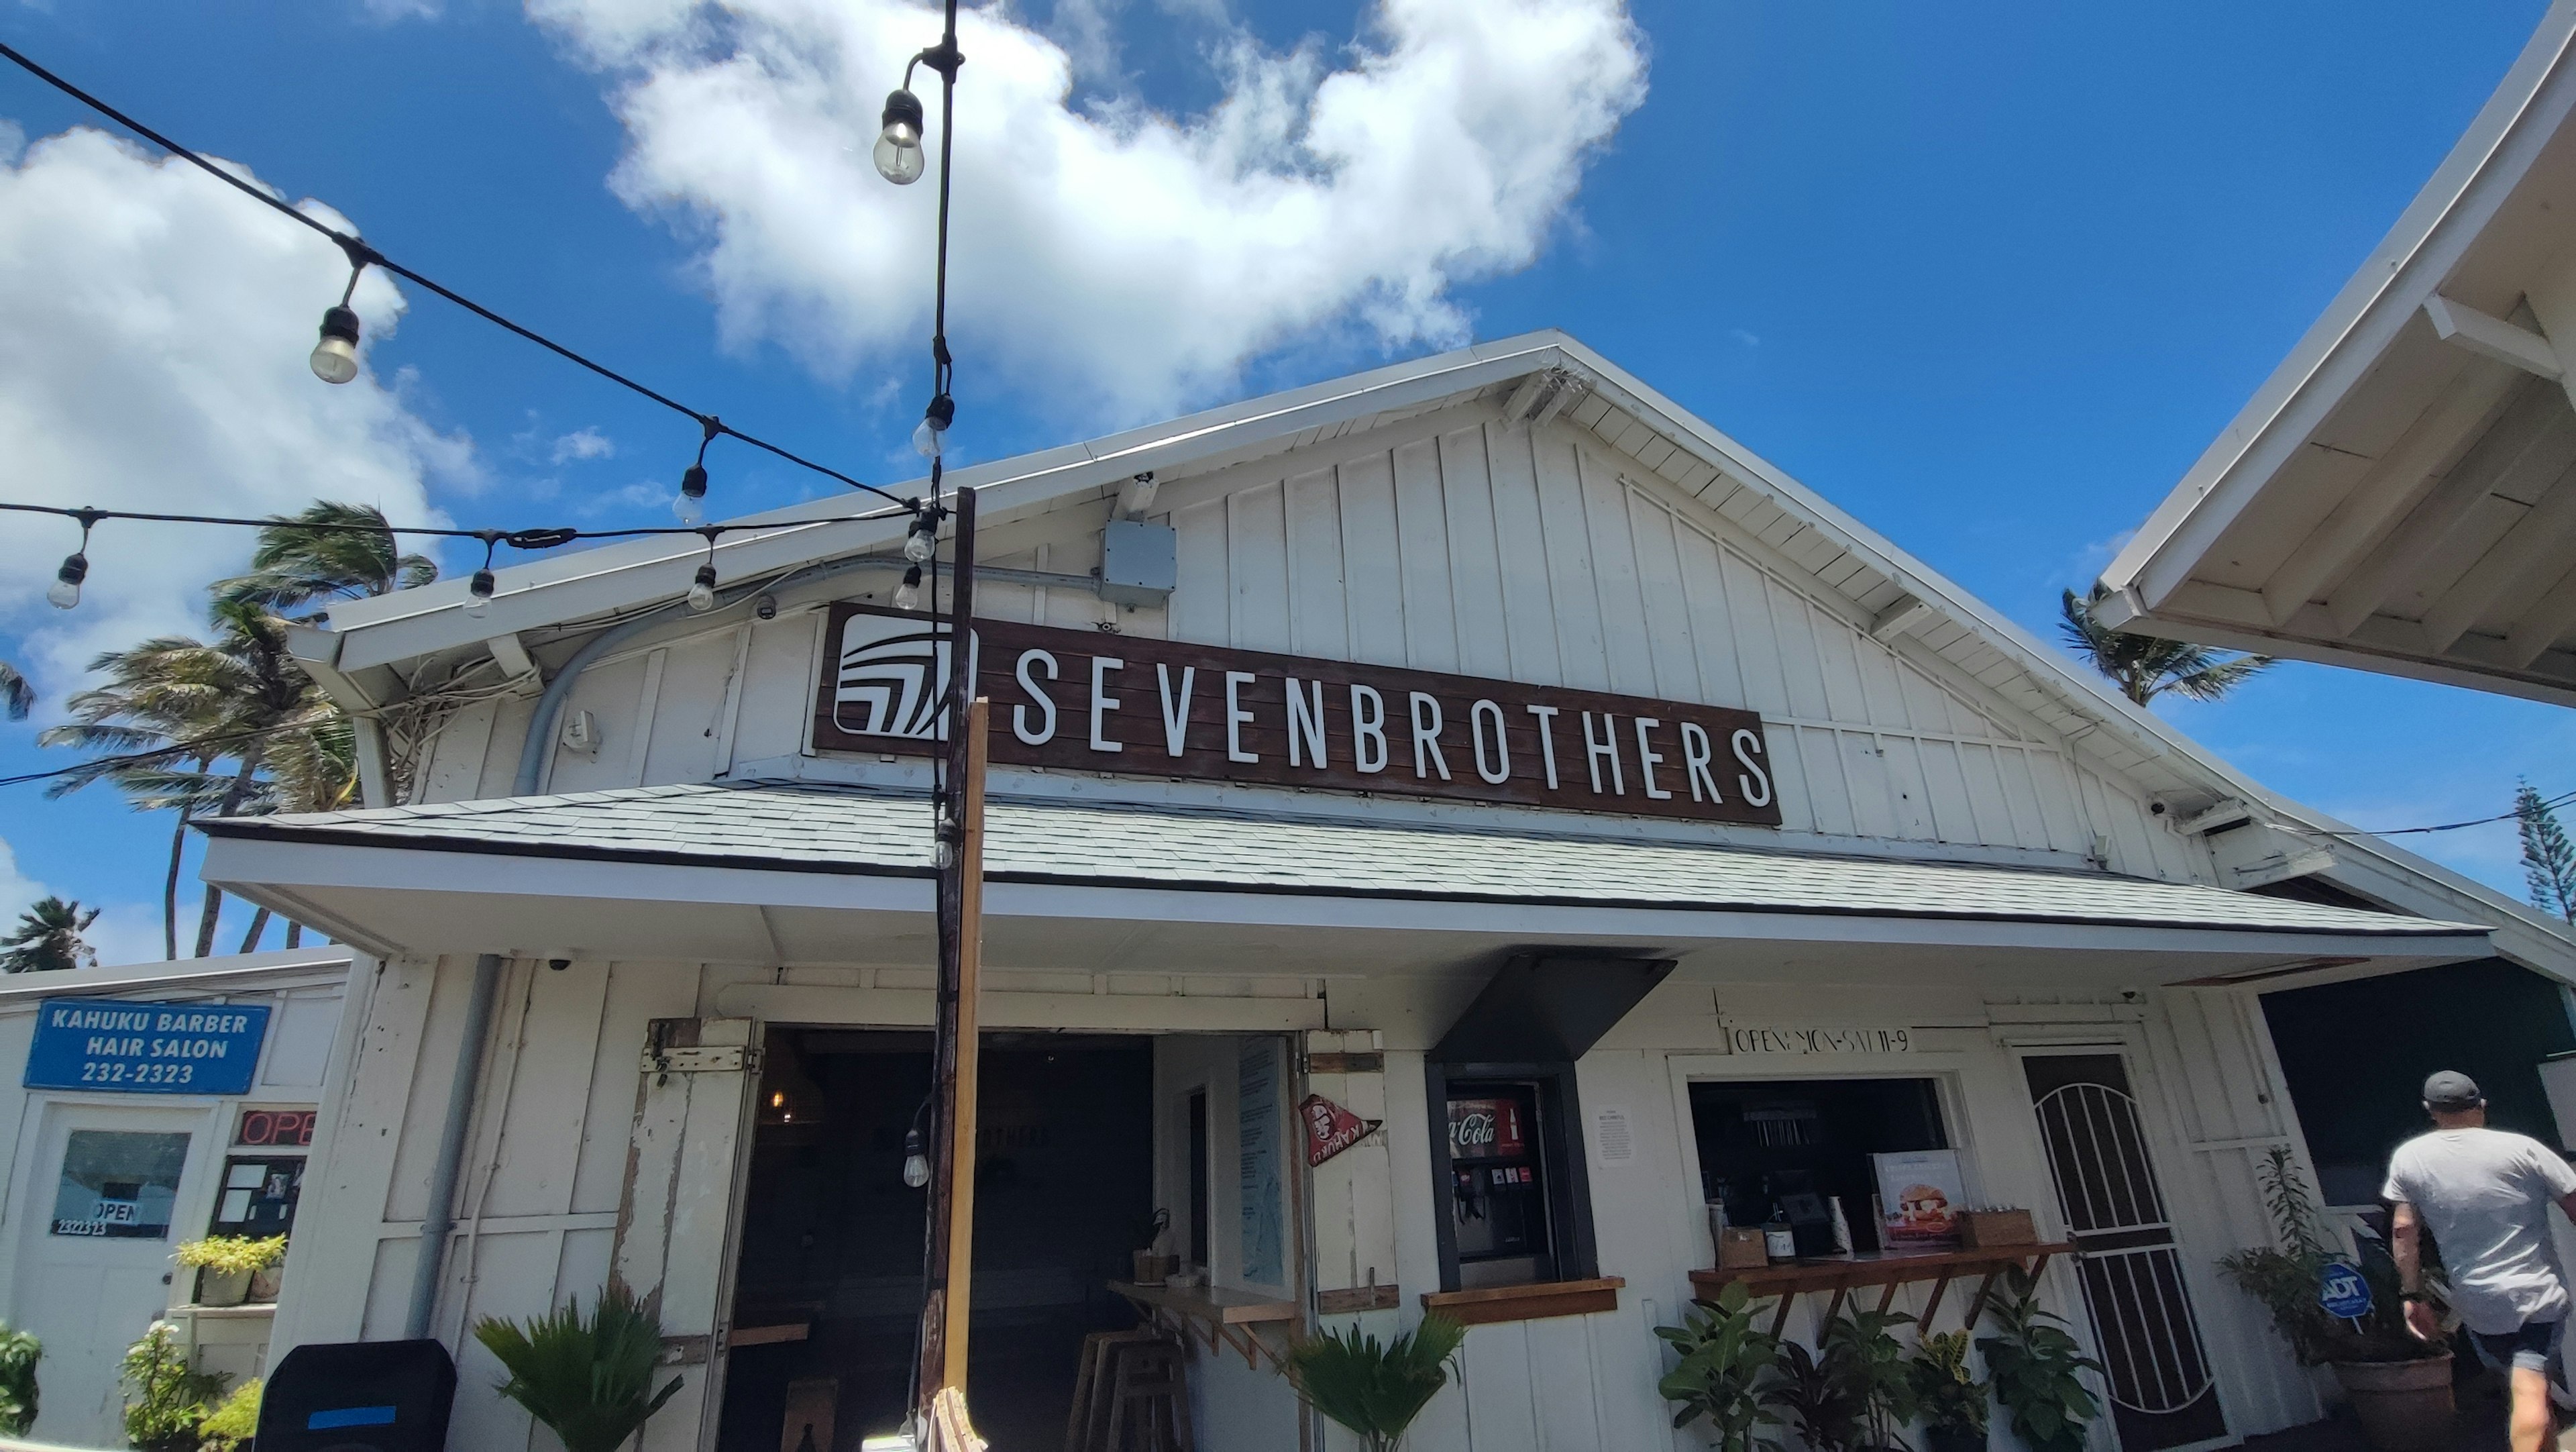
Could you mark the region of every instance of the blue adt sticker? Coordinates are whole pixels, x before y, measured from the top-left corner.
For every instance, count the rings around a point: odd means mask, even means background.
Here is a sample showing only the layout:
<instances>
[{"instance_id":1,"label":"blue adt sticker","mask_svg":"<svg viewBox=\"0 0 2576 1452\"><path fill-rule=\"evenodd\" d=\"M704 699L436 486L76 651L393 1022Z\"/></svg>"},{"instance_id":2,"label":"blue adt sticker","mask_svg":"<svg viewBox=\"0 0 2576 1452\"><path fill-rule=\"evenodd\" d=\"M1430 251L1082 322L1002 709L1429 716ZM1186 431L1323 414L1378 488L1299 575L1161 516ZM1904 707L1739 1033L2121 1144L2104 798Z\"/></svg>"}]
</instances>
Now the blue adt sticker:
<instances>
[{"instance_id":1,"label":"blue adt sticker","mask_svg":"<svg viewBox=\"0 0 2576 1452\"><path fill-rule=\"evenodd\" d=\"M316 1411L308 1415L307 1430L324 1430L368 1426L391 1426L397 1421L397 1407L388 1405Z\"/></svg>"},{"instance_id":2,"label":"blue adt sticker","mask_svg":"<svg viewBox=\"0 0 2576 1452\"><path fill-rule=\"evenodd\" d=\"M153 1094L239 1095L250 1089L270 1011L266 1006L66 999L44 1001L40 1006L23 1082L24 1087Z\"/></svg>"},{"instance_id":3,"label":"blue adt sticker","mask_svg":"<svg viewBox=\"0 0 2576 1452\"><path fill-rule=\"evenodd\" d=\"M2374 1303L2369 1284L2356 1267L2340 1261L2328 1263L2321 1271L2319 1301L2328 1313L2341 1319L2356 1320L2370 1313Z\"/></svg>"}]
</instances>

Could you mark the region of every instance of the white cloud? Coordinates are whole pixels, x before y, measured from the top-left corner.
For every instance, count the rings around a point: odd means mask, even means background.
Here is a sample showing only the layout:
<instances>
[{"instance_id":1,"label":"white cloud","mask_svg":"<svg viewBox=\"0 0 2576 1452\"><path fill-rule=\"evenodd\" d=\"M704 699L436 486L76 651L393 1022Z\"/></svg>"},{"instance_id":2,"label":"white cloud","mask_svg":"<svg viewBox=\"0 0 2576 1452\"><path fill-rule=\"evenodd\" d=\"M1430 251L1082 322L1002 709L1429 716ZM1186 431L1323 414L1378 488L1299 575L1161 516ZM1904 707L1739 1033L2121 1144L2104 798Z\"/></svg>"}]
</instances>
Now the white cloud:
<instances>
[{"instance_id":1,"label":"white cloud","mask_svg":"<svg viewBox=\"0 0 2576 1452\"><path fill-rule=\"evenodd\" d=\"M77 129L35 143L0 174L0 456L10 462L6 495L13 500L161 512L259 515L296 509L318 497L375 504L397 521L433 521L424 480L470 473L471 445L425 425L370 371L340 388L320 383L306 365L320 315L346 284L346 264L327 242L180 162L157 162L95 130ZM249 532L108 521L92 537L89 582L79 609L65 615L43 606L40 595L79 533L69 521L18 518L8 529L14 547L0 554L0 620L19 636L12 655L56 701L91 654L161 632L202 630L205 583L241 565ZM388 279L369 272L354 297L369 342L391 331L405 304ZM343 226L337 215L308 202L309 212Z\"/></svg>"},{"instance_id":2,"label":"white cloud","mask_svg":"<svg viewBox=\"0 0 2576 1452\"><path fill-rule=\"evenodd\" d=\"M1618 0L1378 0L1365 39L1334 69L1319 40L1279 54L1238 36L1215 51L1226 94L1208 113L1176 120L1127 99L1079 110L1069 104L1076 67L1063 46L991 6L962 13L951 333L968 369L1000 366L1059 406L1142 416L1223 389L1246 361L1301 337L1357 325L1384 347L1458 342L1469 328L1452 286L1533 262L1572 202L1586 161L1645 96L1645 43ZM776 341L828 376L915 353L927 331L935 180L901 190L882 183L869 161L882 98L938 24L929 6L889 0L529 0L529 10L622 80L615 101L631 146L613 181L631 206L662 211L693 240L729 346Z\"/></svg>"},{"instance_id":3,"label":"white cloud","mask_svg":"<svg viewBox=\"0 0 2576 1452\"><path fill-rule=\"evenodd\" d=\"M556 439L551 449L551 461L557 465L575 461L588 461L614 456L615 448L614 443L590 426L565 434Z\"/></svg>"}]
</instances>

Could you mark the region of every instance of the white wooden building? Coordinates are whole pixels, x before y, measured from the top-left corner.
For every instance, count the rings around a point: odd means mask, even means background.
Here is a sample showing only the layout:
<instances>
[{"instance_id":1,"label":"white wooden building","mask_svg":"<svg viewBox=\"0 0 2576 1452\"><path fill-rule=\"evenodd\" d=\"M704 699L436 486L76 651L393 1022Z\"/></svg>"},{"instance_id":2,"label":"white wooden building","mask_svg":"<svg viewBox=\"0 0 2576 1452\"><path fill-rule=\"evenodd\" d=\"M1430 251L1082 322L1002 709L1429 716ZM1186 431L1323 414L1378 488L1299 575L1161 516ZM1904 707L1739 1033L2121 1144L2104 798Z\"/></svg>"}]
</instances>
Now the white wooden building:
<instances>
[{"instance_id":1,"label":"white wooden building","mask_svg":"<svg viewBox=\"0 0 2576 1452\"><path fill-rule=\"evenodd\" d=\"M1079 1330L1114 1319L1132 1221L1168 1211L1163 1246L1206 1268L1215 1289L1165 1297L1204 1332L1190 1375L1199 1446L1232 1452L1350 1445L1302 1413L1258 1347L1315 1324L1409 1325L1429 1296L1479 1322L1413 1444L1429 1451L1699 1446L1668 1427L1655 1325L1677 1322L1712 1254L1707 1199L1834 1193L1868 1150L1955 1150L1969 1201L2031 1208L2045 1237L2092 1247L2048 1271L2056 1300L2115 1367L2102 1447L2204 1446L2314 1418L2316 1390L2211 1263L2266 1236L2253 1166L2301 1137L2257 999L2266 990L2490 957L2576 980L2576 942L2501 896L2263 790L1872 532L1565 335L1512 338L952 475L982 499L981 677L995 704L973 1406L1005 1452L1060 1440ZM919 1207L898 1177L931 1020L931 826L917 744L902 740L907 620L887 614L905 523L835 498L780 511L714 550L726 590L705 614L679 606L704 551L651 540L510 569L479 616L459 580L344 607L296 647L336 696L388 723L367 741L368 810L213 824L206 876L361 951L290 1264L281 1343L438 1335L463 1367L454 1448L540 1446L464 1329L627 1282L655 1291L687 1389L647 1429L652 1448L779 1446L784 1417L833 1407L843 1447L888 1423L918 1298ZM1313 1094L1381 1126L1310 1171L1295 1110ZM1518 1167L1459 1123L1528 1114ZM2063 1108L2080 1099L2117 1141L2067 1140ZM445 1251L416 1289L426 1222ZM1129 551L1172 548L1168 581Z\"/></svg>"},{"instance_id":2,"label":"white wooden building","mask_svg":"<svg viewBox=\"0 0 2576 1452\"><path fill-rule=\"evenodd\" d=\"M0 1066L0 1121L14 1128L13 1150L0 1170L0 1322L40 1338L39 1415L31 1434L49 1444L122 1446L119 1359L155 1320L169 1319L198 1368L244 1378L260 1374L276 1306L273 1298L220 1306L199 1305L195 1272L174 1265L174 1243L214 1233L260 1235L289 1232L338 1027L350 951L328 946L235 956L24 974L0 980ZM250 1010L262 1016L254 1054L234 1086L145 1086L113 1081L37 1083L57 1076L28 1071L40 1016L50 1004Z\"/></svg>"},{"instance_id":3,"label":"white wooden building","mask_svg":"<svg viewBox=\"0 0 2576 1452\"><path fill-rule=\"evenodd\" d=\"M2576 704L2576 322L2576 126L2576 5L2560 0L2439 169L2304 337L2108 567L2102 619L2126 629Z\"/></svg>"}]
</instances>

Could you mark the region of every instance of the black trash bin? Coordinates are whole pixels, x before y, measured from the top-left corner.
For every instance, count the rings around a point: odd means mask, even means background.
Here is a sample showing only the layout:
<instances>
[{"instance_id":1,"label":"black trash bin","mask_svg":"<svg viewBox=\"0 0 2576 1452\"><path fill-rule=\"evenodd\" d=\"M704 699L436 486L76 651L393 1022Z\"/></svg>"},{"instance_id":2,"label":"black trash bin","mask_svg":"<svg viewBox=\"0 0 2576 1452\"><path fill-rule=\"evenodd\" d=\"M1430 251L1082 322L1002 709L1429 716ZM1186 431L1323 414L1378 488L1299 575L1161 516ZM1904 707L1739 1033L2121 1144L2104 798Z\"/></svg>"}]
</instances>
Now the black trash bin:
<instances>
[{"instance_id":1,"label":"black trash bin","mask_svg":"<svg viewBox=\"0 0 2576 1452\"><path fill-rule=\"evenodd\" d=\"M292 1349L272 1370L263 1393L256 1443L261 1452L443 1452L456 1384L454 1366L443 1344L433 1340L303 1345Z\"/></svg>"}]
</instances>

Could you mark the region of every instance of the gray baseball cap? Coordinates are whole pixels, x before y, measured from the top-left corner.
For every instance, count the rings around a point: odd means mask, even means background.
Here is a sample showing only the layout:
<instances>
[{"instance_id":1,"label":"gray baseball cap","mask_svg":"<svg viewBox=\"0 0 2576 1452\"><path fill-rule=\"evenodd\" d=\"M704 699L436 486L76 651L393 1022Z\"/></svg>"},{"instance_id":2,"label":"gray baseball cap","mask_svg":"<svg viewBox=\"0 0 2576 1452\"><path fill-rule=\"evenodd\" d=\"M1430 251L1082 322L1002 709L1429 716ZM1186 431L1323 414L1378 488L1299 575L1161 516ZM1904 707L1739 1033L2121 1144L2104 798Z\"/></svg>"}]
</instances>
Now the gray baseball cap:
<instances>
[{"instance_id":1,"label":"gray baseball cap","mask_svg":"<svg viewBox=\"0 0 2576 1452\"><path fill-rule=\"evenodd\" d=\"M2431 1074L2423 1084L2422 1098L2428 1109L2441 1112L2457 1112L2476 1108L2484 1104L2484 1098L2476 1083L2466 1075L2455 1071L2444 1070Z\"/></svg>"}]
</instances>

